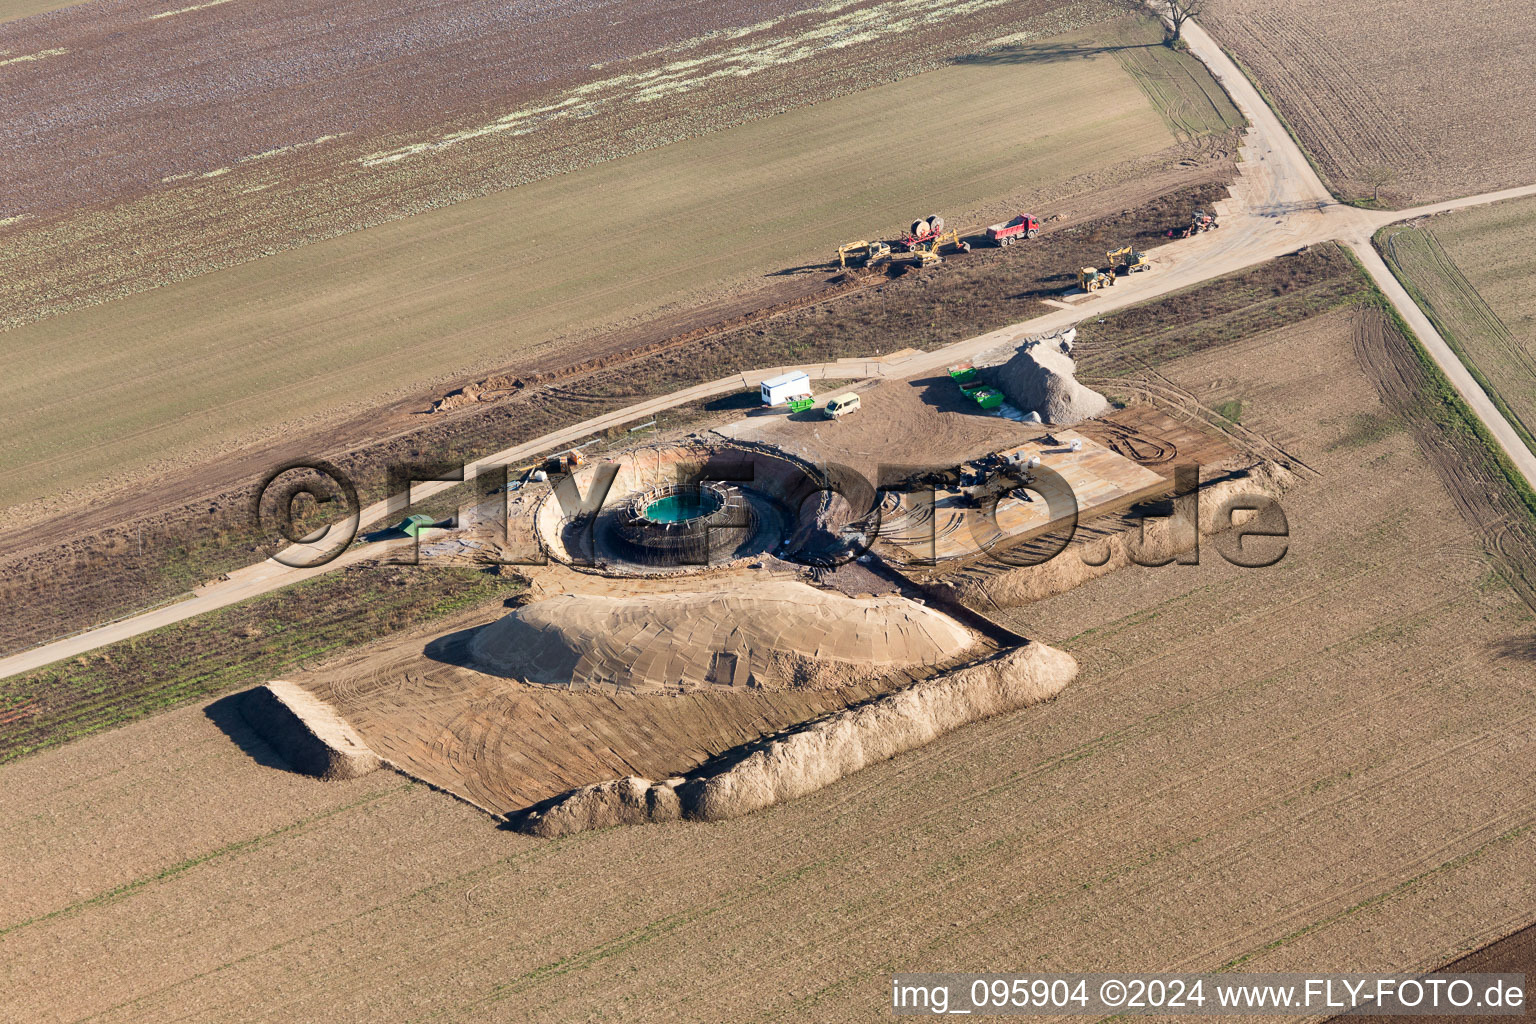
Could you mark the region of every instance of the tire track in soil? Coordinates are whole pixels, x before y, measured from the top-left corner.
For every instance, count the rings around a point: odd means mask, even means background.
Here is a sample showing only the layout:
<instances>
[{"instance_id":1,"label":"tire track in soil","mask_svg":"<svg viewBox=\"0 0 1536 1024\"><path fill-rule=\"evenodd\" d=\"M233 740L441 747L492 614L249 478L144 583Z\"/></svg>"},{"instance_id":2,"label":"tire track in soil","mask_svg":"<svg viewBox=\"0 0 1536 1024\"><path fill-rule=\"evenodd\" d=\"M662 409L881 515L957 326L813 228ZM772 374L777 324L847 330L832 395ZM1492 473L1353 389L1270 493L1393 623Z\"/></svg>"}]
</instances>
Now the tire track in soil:
<instances>
[{"instance_id":1,"label":"tire track in soil","mask_svg":"<svg viewBox=\"0 0 1536 1024\"><path fill-rule=\"evenodd\" d=\"M1320 474L1296 455L1267 438L1209 410L1203 402L1156 371L1149 368L1147 373L1158 380L1128 377L1090 378L1094 386L1130 392L1171 413L1200 423L1220 432L1241 450L1258 459L1275 463L1307 476L1316 477Z\"/></svg>"},{"instance_id":2,"label":"tire track in soil","mask_svg":"<svg viewBox=\"0 0 1536 1024\"><path fill-rule=\"evenodd\" d=\"M1285 5L1270 5L1258 10L1246 10L1241 31L1268 59L1260 70L1264 77L1276 80L1269 90L1272 95L1281 95L1301 109L1301 117L1292 112L1287 118L1294 130L1313 143L1307 147L1332 167L1333 177L1349 180L1365 161L1357 157L1363 142L1375 146L1380 160L1405 168L1428 157L1421 147L1410 137L1374 88L1353 75L1354 61L1338 49L1322 32L1314 30L1306 18L1295 14Z\"/></svg>"}]
</instances>

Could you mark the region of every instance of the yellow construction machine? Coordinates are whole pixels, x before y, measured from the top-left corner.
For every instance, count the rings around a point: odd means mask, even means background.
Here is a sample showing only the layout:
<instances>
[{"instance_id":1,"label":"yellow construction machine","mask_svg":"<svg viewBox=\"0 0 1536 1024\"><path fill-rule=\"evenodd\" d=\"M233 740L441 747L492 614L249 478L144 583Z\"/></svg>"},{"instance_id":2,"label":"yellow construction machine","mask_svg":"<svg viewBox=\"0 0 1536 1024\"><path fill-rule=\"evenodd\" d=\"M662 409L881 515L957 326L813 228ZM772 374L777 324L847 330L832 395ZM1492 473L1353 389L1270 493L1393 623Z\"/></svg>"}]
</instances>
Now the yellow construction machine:
<instances>
[{"instance_id":1,"label":"yellow construction machine","mask_svg":"<svg viewBox=\"0 0 1536 1024\"><path fill-rule=\"evenodd\" d=\"M1106 252L1106 258L1111 268L1124 266L1128 274L1150 269L1152 264L1149 258L1143 253L1135 250L1133 246L1128 245L1118 249Z\"/></svg>"},{"instance_id":2,"label":"yellow construction machine","mask_svg":"<svg viewBox=\"0 0 1536 1024\"><path fill-rule=\"evenodd\" d=\"M557 474L573 472L577 468L586 464L586 457L578 450L574 449L548 456L542 466L547 474Z\"/></svg>"},{"instance_id":3,"label":"yellow construction machine","mask_svg":"<svg viewBox=\"0 0 1536 1024\"><path fill-rule=\"evenodd\" d=\"M893 265L899 265L916 269L920 269L938 265L943 262L943 258L934 250L926 248L920 248L891 257Z\"/></svg>"},{"instance_id":4,"label":"yellow construction machine","mask_svg":"<svg viewBox=\"0 0 1536 1024\"><path fill-rule=\"evenodd\" d=\"M850 266L859 267L871 266L889 258L892 250L890 245L882 241L873 241L861 240L841 246L838 250L838 262L841 267L846 268Z\"/></svg>"},{"instance_id":5,"label":"yellow construction machine","mask_svg":"<svg viewBox=\"0 0 1536 1024\"><path fill-rule=\"evenodd\" d=\"M1078 274L1078 285L1084 292L1091 292L1106 287L1113 286L1116 280L1114 271L1112 267L1102 271L1094 267L1083 267Z\"/></svg>"},{"instance_id":6,"label":"yellow construction machine","mask_svg":"<svg viewBox=\"0 0 1536 1024\"><path fill-rule=\"evenodd\" d=\"M937 233L930 236L917 244L917 248L925 248L930 252L937 254L941 247L948 245L956 252L968 252L972 249L968 242L962 241L956 230Z\"/></svg>"}]
</instances>

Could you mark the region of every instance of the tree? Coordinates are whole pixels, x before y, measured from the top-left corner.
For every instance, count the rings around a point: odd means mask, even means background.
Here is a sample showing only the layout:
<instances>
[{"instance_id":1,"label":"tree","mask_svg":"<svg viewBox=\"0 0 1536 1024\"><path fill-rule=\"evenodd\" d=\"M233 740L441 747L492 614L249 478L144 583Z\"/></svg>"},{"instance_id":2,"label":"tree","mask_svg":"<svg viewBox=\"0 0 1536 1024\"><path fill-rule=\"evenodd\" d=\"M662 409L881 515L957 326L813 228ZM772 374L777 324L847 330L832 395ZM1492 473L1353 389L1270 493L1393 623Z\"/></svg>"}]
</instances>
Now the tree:
<instances>
[{"instance_id":1,"label":"tree","mask_svg":"<svg viewBox=\"0 0 1536 1024\"><path fill-rule=\"evenodd\" d=\"M1188 20L1203 13L1204 0L1166 0L1167 17L1171 30L1168 42L1176 42L1180 40L1183 26Z\"/></svg>"},{"instance_id":2,"label":"tree","mask_svg":"<svg viewBox=\"0 0 1536 1024\"><path fill-rule=\"evenodd\" d=\"M1398 173L1395 168L1384 162L1377 162L1366 168L1363 173L1364 182L1372 187L1372 201L1379 201L1381 189L1397 182Z\"/></svg>"}]
</instances>

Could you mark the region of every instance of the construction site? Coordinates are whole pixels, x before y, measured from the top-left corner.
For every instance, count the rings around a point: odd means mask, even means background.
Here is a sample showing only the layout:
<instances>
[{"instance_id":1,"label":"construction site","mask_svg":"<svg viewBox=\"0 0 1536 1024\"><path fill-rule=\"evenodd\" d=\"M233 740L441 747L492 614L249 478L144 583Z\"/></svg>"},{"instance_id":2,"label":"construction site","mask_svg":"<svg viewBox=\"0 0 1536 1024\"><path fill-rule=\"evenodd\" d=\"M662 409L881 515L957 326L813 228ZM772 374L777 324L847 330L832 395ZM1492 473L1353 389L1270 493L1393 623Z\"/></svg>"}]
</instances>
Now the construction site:
<instances>
[{"instance_id":1,"label":"construction site","mask_svg":"<svg viewBox=\"0 0 1536 1024\"><path fill-rule=\"evenodd\" d=\"M739 396L749 411L680 433L573 448L507 468L507 483L440 523L419 515L371 536L375 544L408 544L423 563L491 564L530 583L515 605L461 617L437 635L416 633L369 646L355 656L259 689L244 700L248 722L291 762L318 765L331 776L388 766L454 794L517 829L544 836L676 818L718 821L816 790L859 768L981 718L1057 695L1076 675L1074 659L999 621L988 602L967 601L979 578L1050 565L1079 531L1120 547L1184 553L1217 529L1223 503L1241 496L1252 510L1273 501L1289 471L1268 451L1238 443L1206 422L1143 402L1120 407L1076 379L1071 327L1045 336L1003 340L936 374L885 373L820 389L803 370L775 374ZM914 221L904 237L840 246L835 263L873 274L912 272L971 255L973 245L936 215ZM1127 245L1077 273L1077 286L1061 293L1064 309L1119 277L1153 269L1154 258ZM1038 232L1039 220L1024 213L977 234L974 244L1005 248ZM1212 215L1201 211L1166 234L1181 240L1214 226ZM1086 580L1104 569L1072 556L1062 562ZM1187 516L1192 490L1206 494L1206 513Z\"/></svg>"},{"instance_id":2,"label":"construction site","mask_svg":"<svg viewBox=\"0 0 1536 1024\"><path fill-rule=\"evenodd\" d=\"M0 1019L23 1021L851 1021L890 1017L906 973L1152 971L1214 977L1358 970L1419 979L1469 971L1535 976L1536 514L1528 238L1536 213L1529 132L1454 112L1521 103L1531 6L1498 0L1481 14L1438 3L1079 0L592 0L106 2L19 1L0 13L0 239L7 245L0 315L13 370L1 384L0 773L9 841L0 848Z\"/></svg>"}]
</instances>

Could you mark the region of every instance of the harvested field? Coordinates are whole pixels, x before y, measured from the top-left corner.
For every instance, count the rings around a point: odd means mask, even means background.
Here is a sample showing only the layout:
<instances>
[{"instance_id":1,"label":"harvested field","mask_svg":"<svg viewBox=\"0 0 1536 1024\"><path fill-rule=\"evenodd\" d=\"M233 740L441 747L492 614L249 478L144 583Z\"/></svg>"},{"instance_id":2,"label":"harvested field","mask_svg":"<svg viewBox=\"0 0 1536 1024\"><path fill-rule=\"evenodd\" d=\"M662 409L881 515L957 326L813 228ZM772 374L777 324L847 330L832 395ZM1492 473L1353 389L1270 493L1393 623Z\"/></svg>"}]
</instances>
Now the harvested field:
<instances>
[{"instance_id":1,"label":"harvested field","mask_svg":"<svg viewBox=\"0 0 1536 1024\"><path fill-rule=\"evenodd\" d=\"M1155 950L1147 970L1303 970L1349 962L1400 970L1431 969L1513 931L1535 915L1536 809L1526 783L1536 765L1536 704L1528 687L1533 613L1500 577L1419 445L1419 407L1383 404L1378 382L1358 361L1356 312L1343 309L1255 339L1233 339L1159 363L1169 383L1209 405L1244 396L1243 424L1284 438L1319 474L1285 495L1294 551L1273 570L1242 570L1220 563L1122 572L1018 611L1018 621L1079 659L1080 677L1054 701L968 727L789 803L732 821L608 830L547 842L493 830L469 807L383 772L331 786L260 766L195 709L185 709L0 768L0 785L12 796L14 840L0 851L3 1012L23 1020L292 1020L295 1006L330 1019L394 1021L401 1006L445 1020L584 1020L623 1009L634 1020L886 1019L892 970L959 969L1012 956L1023 970L1111 968L1135 950Z\"/></svg>"},{"instance_id":2,"label":"harvested field","mask_svg":"<svg viewBox=\"0 0 1536 1024\"><path fill-rule=\"evenodd\" d=\"M1536 262L1530 255L1536 236L1536 201L1522 200L1447 214L1383 230L1377 241L1390 265L1481 385L1531 448L1536 449L1536 296L1529 285Z\"/></svg>"},{"instance_id":3,"label":"harvested field","mask_svg":"<svg viewBox=\"0 0 1536 1024\"><path fill-rule=\"evenodd\" d=\"M1386 0L1301 0L1280 4L1254 0L1214 0L1202 13L1201 22L1246 68L1313 159L1331 190L1344 199L1370 199L1379 183L1385 203L1402 207L1536 182L1536 126L1519 114L1536 104L1536 82L1529 73L1529 41L1536 36L1536 8L1522 0L1460 4L1444 0L1406 5Z\"/></svg>"},{"instance_id":4,"label":"harvested field","mask_svg":"<svg viewBox=\"0 0 1536 1024\"><path fill-rule=\"evenodd\" d=\"M957 65L515 188L12 330L6 336L15 365L30 368L0 383L0 426L11 440L0 482L0 506L10 506L111 479L120 483L186 460L218 455L252 439L325 425L425 387L504 365L511 359L673 303L698 302L828 254L846 238L897 231L911 208L944 209L961 224L970 212L1001 201L1038 203L1081 187L1078 175L1106 167L1136 174L1132 162L1165 153L1174 139L1134 81L1110 55L1061 64ZM6 277L19 283L53 278L52 272L12 263ZM881 167L878 189L849 177L848 167Z\"/></svg>"}]
</instances>

